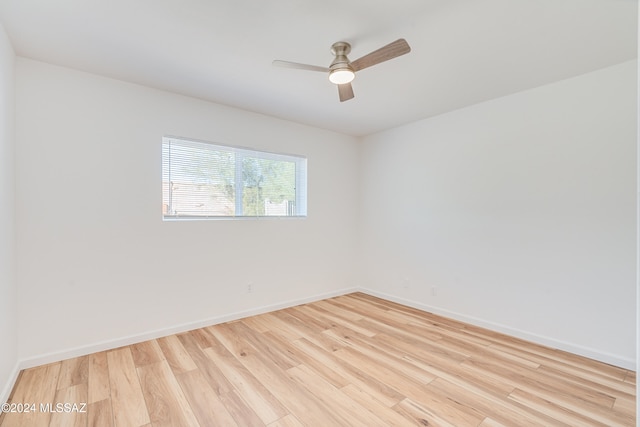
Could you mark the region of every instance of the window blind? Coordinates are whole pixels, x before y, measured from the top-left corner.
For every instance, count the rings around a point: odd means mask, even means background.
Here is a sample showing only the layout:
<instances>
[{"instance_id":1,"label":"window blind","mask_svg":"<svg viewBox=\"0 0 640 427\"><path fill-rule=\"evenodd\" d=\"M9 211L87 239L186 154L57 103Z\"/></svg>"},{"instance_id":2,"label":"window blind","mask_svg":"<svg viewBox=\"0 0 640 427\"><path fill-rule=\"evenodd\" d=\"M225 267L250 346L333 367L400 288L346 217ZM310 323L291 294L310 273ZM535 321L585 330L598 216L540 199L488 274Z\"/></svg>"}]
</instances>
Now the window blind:
<instances>
[{"instance_id":1,"label":"window blind","mask_svg":"<svg viewBox=\"0 0 640 427\"><path fill-rule=\"evenodd\" d=\"M164 137L162 144L162 181L163 215L164 219L232 217L306 216L306 158L298 156L279 154L172 137Z\"/></svg>"}]
</instances>

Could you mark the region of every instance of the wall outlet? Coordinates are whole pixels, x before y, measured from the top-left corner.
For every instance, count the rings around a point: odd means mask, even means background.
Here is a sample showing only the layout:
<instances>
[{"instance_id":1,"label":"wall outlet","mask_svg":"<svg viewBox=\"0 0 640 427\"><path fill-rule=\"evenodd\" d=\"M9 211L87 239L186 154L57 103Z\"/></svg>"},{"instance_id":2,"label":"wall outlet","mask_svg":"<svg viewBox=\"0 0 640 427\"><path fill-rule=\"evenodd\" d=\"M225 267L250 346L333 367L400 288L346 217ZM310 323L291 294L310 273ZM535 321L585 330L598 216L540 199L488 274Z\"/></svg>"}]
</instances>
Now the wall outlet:
<instances>
[{"instance_id":1,"label":"wall outlet","mask_svg":"<svg viewBox=\"0 0 640 427\"><path fill-rule=\"evenodd\" d=\"M250 281L247 285L247 293L252 293L254 288L253 287L253 283L251 282Z\"/></svg>"},{"instance_id":2,"label":"wall outlet","mask_svg":"<svg viewBox=\"0 0 640 427\"><path fill-rule=\"evenodd\" d=\"M433 286L432 285L431 292L432 296L437 296L437 287Z\"/></svg>"}]
</instances>

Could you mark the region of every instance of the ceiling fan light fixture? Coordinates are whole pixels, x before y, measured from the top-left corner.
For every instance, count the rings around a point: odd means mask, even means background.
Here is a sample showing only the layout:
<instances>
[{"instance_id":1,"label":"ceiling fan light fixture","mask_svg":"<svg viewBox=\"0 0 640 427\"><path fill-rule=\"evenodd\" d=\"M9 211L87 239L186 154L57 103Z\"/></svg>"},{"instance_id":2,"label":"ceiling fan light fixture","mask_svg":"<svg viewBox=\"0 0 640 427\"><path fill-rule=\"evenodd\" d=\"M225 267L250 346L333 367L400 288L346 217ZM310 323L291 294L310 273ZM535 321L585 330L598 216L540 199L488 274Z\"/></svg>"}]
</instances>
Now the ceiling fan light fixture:
<instances>
[{"instance_id":1,"label":"ceiling fan light fixture","mask_svg":"<svg viewBox=\"0 0 640 427\"><path fill-rule=\"evenodd\" d=\"M330 72L329 77L330 82L336 84L345 84L349 83L355 79L355 73L351 69L347 68L338 68L340 69L335 69Z\"/></svg>"},{"instance_id":2,"label":"ceiling fan light fixture","mask_svg":"<svg viewBox=\"0 0 640 427\"><path fill-rule=\"evenodd\" d=\"M331 47L331 53L336 56L329 67L324 67L287 61L274 60L273 65L306 70L322 72L328 72L328 77L331 83L337 86L340 102L343 102L354 98L353 89L351 83L355 77L355 73L375 65L408 53L412 50L405 39L399 39L363 56L353 62L349 60L347 56L351 50L351 45L347 42L341 41L334 43Z\"/></svg>"}]
</instances>

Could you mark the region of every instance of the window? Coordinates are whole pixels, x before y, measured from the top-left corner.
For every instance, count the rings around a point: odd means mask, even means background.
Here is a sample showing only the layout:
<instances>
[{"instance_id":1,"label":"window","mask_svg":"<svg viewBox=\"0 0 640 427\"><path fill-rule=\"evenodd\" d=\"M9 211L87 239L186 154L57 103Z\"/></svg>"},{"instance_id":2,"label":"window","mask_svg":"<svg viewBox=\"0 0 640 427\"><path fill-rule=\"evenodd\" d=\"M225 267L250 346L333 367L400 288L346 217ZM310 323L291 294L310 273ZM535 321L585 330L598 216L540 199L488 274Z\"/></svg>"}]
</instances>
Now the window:
<instances>
[{"instance_id":1,"label":"window","mask_svg":"<svg viewBox=\"0 0 640 427\"><path fill-rule=\"evenodd\" d=\"M295 156L271 153L169 137L164 137L162 145L162 169L163 219L172 219L235 217L277 217L306 216L306 158Z\"/></svg>"}]
</instances>

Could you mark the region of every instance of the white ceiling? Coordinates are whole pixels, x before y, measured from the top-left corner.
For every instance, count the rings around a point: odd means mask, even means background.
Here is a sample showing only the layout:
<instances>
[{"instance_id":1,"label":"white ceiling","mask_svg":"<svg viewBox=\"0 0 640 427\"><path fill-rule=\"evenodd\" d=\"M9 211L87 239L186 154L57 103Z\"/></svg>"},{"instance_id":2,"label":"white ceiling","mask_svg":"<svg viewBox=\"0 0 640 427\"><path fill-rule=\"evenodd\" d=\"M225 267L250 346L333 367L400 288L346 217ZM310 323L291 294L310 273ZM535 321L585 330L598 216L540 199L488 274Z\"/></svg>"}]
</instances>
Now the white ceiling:
<instances>
[{"instance_id":1,"label":"white ceiling","mask_svg":"<svg viewBox=\"0 0 640 427\"><path fill-rule=\"evenodd\" d=\"M353 135L363 135L637 58L637 0L193 0L0 0L0 18L18 55L187 95ZM271 61L277 59L327 66L333 58L329 49L333 42L343 40L352 43L351 61L401 37L407 39L413 50L409 54L359 72L353 84L355 99L340 104L336 89L322 73L273 67Z\"/></svg>"}]
</instances>

